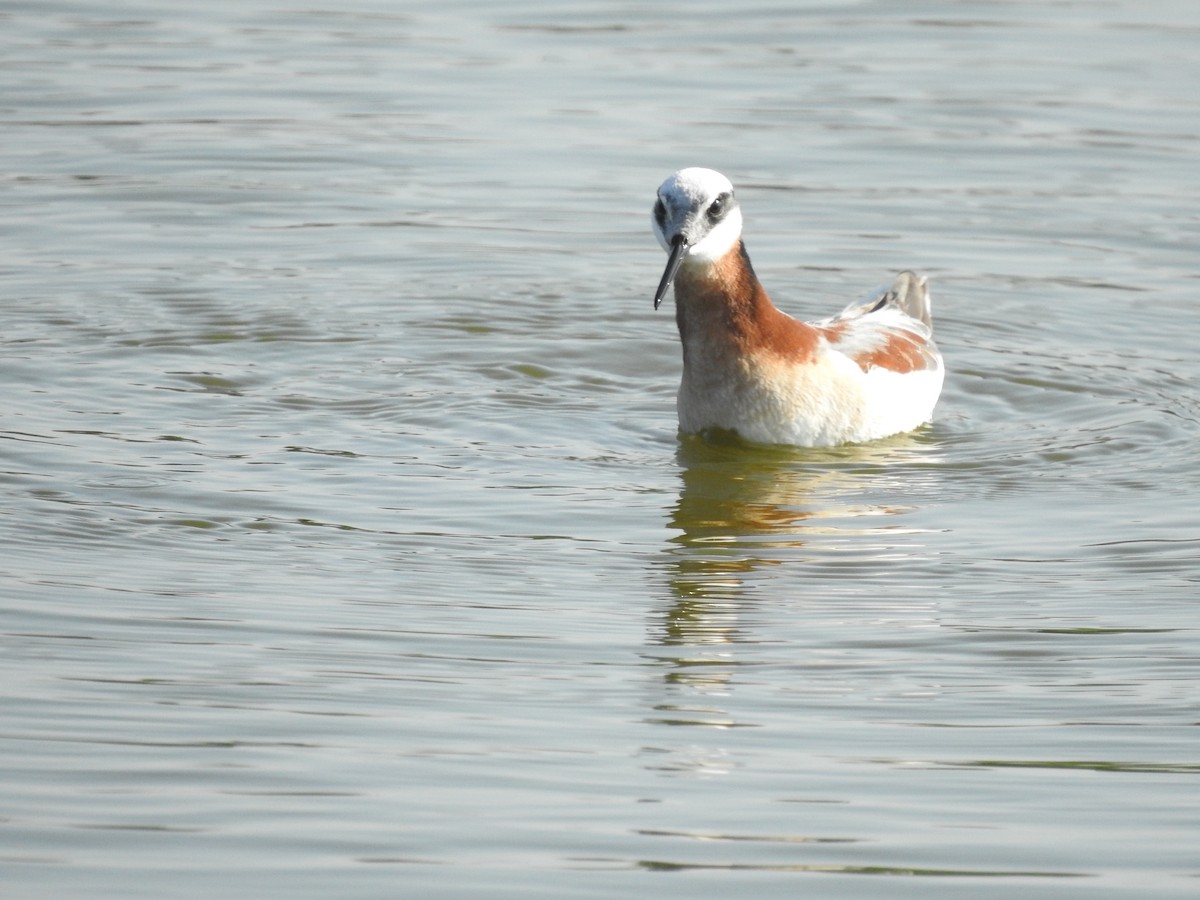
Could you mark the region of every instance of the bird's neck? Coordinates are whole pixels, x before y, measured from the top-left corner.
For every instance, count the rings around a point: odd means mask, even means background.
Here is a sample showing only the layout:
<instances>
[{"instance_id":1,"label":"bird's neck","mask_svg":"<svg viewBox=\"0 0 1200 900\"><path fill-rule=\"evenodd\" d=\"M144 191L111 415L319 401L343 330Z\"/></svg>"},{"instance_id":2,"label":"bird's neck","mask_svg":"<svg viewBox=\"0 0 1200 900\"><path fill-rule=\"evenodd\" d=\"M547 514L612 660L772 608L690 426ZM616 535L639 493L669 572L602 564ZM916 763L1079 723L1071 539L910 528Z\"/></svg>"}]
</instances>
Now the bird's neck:
<instances>
[{"instance_id":1,"label":"bird's neck","mask_svg":"<svg viewBox=\"0 0 1200 900\"><path fill-rule=\"evenodd\" d=\"M711 364L731 357L735 359L766 351L786 352L791 356L800 344L810 351L816 341L815 330L783 313L774 306L754 271L743 243L740 239L725 255L715 260L689 260L681 267L675 282L676 315L686 366L690 357L705 356Z\"/></svg>"}]
</instances>

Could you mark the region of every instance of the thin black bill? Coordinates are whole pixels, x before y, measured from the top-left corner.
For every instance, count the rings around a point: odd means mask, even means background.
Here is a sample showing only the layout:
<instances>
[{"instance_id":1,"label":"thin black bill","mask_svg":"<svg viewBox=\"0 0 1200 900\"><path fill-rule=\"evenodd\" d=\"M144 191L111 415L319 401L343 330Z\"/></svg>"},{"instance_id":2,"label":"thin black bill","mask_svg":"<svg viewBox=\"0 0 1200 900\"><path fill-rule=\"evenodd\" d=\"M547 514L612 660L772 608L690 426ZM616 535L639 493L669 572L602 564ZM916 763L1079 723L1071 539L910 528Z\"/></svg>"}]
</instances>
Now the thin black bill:
<instances>
[{"instance_id":1,"label":"thin black bill","mask_svg":"<svg viewBox=\"0 0 1200 900\"><path fill-rule=\"evenodd\" d=\"M664 297L671 286L688 247L682 236L676 236L673 240L665 269L655 294L654 301L654 309L658 309Z\"/></svg>"}]
</instances>

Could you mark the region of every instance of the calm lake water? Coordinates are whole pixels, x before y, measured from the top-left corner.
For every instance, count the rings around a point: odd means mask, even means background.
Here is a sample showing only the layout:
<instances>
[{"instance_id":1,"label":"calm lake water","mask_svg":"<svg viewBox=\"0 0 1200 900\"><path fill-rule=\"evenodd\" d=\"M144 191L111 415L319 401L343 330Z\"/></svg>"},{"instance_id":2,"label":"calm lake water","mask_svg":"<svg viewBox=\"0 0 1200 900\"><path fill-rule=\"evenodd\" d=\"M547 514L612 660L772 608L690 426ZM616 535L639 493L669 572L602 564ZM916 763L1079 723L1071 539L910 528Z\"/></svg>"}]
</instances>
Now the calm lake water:
<instances>
[{"instance_id":1,"label":"calm lake water","mask_svg":"<svg viewBox=\"0 0 1200 900\"><path fill-rule=\"evenodd\" d=\"M5 897L706 897L1071 898L1194 897L1200 889L1200 303L1200 7L1190 0L1086 2L511 3L356 0L333 5L214 0L200 5L16 0L0 5L0 613L0 879ZM672 315L650 304L664 259L648 228L655 187L685 164L720 168L739 186L749 247L763 281L785 310L820 318L906 267L930 273L948 383L932 427L870 446L817 452L679 440L673 407L681 364Z\"/></svg>"}]
</instances>

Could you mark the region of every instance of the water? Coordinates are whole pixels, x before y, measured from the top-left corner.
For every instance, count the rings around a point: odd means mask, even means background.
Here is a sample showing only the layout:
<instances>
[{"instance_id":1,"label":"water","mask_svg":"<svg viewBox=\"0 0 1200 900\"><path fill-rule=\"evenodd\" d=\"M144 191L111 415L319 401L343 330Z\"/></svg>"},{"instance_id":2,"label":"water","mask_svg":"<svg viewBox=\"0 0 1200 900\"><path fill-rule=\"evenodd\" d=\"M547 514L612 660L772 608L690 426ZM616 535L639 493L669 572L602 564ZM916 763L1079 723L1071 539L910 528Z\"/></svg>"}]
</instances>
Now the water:
<instances>
[{"instance_id":1,"label":"water","mask_svg":"<svg viewBox=\"0 0 1200 900\"><path fill-rule=\"evenodd\" d=\"M7 897L334 896L1193 897L1200 876L1196 680L1200 673L1197 283L1200 15L1191 3L837 3L784 6L369 2L331 7L216 2L165 13L159 4L40 1L0 7L0 190L1 490L4 715L0 727L0 875ZM680 442L673 425L679 354L670 312L650 309L663 259L648 230L653 189L672 169L697 164L720 168L738 184L756 268L782 307L817 318L907 266L930 273L948 381L934 426L870 446L817 452Z\"/></svg>"}]
</instances>

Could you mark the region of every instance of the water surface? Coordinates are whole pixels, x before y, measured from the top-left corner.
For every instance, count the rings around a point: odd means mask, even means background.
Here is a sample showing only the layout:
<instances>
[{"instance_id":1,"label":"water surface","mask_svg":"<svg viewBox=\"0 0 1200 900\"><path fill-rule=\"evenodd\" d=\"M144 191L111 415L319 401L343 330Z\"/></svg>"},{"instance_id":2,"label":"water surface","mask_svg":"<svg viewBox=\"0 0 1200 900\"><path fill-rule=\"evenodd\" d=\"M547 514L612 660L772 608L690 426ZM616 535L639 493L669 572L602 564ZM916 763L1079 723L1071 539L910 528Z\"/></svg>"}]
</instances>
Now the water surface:
<instances>
[{"instance_id":1,"label":"water surface","mask_svg":"<svg viewBox=\"0 0 1200 900\"><path fill-rule=\"evenodd\" d=\"M1200 672L1197 282L1200 16L1190 3L833 3L780 6L370 2L332 8L217 2L195 10L51 0L1 9L0 372L0 519L4 708L0 737L3 881L11 896L473 896L1186 897L1200 878L1196 679ZM781 307L822 317L903 267L930 273L948 380L933 426L869 446L813 452L677 438L673 402L681 363L671 314L650 308L663 259L648 229L654 187L676 167L718 167L738 184L754 264Z\"/></svg>"}]
</instances>

